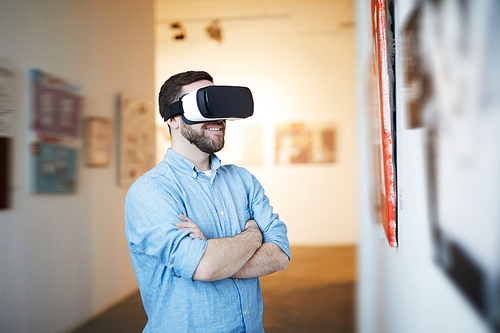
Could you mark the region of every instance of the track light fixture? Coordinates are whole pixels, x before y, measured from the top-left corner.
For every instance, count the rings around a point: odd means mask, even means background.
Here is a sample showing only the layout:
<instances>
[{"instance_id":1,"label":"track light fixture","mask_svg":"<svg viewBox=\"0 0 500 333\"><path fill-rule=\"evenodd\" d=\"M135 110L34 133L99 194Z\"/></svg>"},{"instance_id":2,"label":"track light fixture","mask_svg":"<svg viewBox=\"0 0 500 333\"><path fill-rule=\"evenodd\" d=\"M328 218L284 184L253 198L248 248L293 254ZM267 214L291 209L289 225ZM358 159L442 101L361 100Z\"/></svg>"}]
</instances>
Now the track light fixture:
<instances>
[{"instance_id":1,"label":"track light fixture","mask_svg":"<svg viewBox=\"0 0 500 333\"><path fill-rule=\"evenodd\" d=\"M178 32L174 37L175 40L182 40L186 37L186 33L183 25L179 22L175 22L171 24L171 28L174 29L178 29Z\"/></svg>"},{"instance_id":2,"label":"track light fixture","mask_svg":"<svg viewBox=\"0 0 500 333\"><path fill-rule=\"evenodd\" d=\"M220 44L222 40L222 33L221 28L219 25L218 20L213 20L210 24L206 29L206 31L211 39L215 40L216 41Z\"/></svg>"},{"instance_id":3,"label":"track light fixture","mask_svg":"<svg viewBox=\"0 0 500 333\"><path fill-rule=\"evenodd\" d=\"M205 29L205 30L211 40L213 40L220 44L222 41L222 29L219 24L219 21L216 19L211 21L209 25ZM174 40L184 40L186 37L186 30L184 26L179 20L170 24L171 29L176 30L176 34L173 37Z\"/></svg>"}]
</instances>

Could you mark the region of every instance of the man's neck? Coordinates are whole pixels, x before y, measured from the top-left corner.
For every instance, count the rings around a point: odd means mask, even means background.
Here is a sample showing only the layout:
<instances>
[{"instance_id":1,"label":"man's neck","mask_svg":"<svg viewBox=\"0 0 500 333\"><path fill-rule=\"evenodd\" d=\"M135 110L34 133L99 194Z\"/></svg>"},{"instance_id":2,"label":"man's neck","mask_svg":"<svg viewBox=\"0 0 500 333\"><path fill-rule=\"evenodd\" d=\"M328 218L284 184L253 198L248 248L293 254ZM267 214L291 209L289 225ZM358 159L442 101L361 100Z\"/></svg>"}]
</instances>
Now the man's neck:
<instances>
[{"instance_id":1,"label":"man's neck","mask_svg":"<svg viewBox=\"0 0 500 333\"><path fill-rule=\"evenodd\" d=\"M199 170L204 171L210 170L211 168L210 155L203 152L198 149L195 145L188 143L185 145L179 144L175 145L172 141L171 149L178 153L187 159L196 166Z\"/></svg>"}]
</instances>

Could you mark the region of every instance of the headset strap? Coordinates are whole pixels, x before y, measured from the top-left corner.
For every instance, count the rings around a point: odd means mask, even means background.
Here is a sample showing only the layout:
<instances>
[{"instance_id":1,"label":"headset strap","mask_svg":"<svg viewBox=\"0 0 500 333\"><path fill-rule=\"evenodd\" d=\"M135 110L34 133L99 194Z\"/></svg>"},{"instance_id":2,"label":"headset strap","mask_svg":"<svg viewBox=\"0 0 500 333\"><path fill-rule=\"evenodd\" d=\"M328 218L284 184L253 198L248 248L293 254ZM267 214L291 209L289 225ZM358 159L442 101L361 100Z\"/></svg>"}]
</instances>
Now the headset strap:
<instances>
[{"instance_id":1,"label":"headset strap","mask_svg":"<svg viewBox=\"0 0 500 333\"><path fill-rule=\"evenodd\" d=\"M163 115L164 115L164 122L165 122L169 119L177 115L185 113L184 112L182 107L182 103L179 99L179 101L173 103L168 106L167 107Z\"/></svg>"}]
</instances>

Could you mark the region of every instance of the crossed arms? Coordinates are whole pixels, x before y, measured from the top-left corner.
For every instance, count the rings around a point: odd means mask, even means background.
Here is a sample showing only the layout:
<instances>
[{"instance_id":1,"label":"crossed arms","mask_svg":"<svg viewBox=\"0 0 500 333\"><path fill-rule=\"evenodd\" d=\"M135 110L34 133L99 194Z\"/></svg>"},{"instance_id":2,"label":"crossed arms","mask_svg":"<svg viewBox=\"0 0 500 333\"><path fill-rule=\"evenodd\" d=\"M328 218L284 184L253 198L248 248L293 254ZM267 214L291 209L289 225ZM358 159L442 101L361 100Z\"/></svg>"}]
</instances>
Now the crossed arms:
<instances>
[{"instance_id":1,"label":"crossed arms","mask_svg":"<svg viewBox=\"0 0 500 333\"><path fill-rule=\"evenodd\" d=\"M193 280L208 281L214 281L230 277L235 278L250 278L257 277L273 273L287 268L289 261L288 257L279 246L271 242L262 243L262 234L256 222L252 220L246 222L244 231L239 234L232 237L216 238L207 240L207 247L193 275ZM194 238L206 239L201 231L196 224L187 217L181 214L180 218L184 221L176 224L179 230L186 230L191 231L190 236Z\"/></svg>"}]
</instances>

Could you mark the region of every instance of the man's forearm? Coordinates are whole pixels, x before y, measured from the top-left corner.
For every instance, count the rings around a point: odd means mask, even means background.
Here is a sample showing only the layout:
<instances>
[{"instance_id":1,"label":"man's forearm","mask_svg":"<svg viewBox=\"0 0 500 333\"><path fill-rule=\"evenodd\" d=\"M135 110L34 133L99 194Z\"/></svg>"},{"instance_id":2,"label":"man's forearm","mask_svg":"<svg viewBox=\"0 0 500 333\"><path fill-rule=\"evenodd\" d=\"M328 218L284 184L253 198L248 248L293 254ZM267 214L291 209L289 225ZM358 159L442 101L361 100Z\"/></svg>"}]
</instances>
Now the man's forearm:
<instances>
[{"instance_id":1,"label":"man's forearm","mask_svg":"<svg viewBox=\"0 0 500 333\"><path fill-rule=\"evenodd\" d=\"M214 281L230 277L242 268L249 260L262 243L262 235L260 230L254 220L241 234L231 237L209 239L207 245L205 252L193 276L193 280L210 281Z\"/></svg>"},{"instance_id":2,"label":"man's forearm","mask_svg":"<svg viewBox=\"0 0 500 333\"><path fill-rule=\"evenodd\" d=\"M232 276L234 278L251 278L258 277L274 273L274 272L286 269L288 267L289 259L279 246L271 242L265 242L261 246L241 269Z\"/></svg>"}]
</instances>

